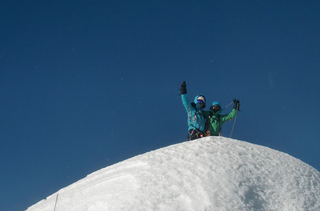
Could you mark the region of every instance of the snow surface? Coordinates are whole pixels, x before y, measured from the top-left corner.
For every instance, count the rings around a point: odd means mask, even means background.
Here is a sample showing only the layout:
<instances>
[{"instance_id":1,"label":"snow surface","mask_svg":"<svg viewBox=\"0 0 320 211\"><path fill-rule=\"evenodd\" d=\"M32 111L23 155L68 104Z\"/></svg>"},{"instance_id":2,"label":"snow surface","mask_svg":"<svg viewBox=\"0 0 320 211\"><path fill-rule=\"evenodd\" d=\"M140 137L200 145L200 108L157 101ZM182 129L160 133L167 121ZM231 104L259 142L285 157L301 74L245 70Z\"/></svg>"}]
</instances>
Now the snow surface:
<instances>
[{"instance_id":1,"label":"snow surface","mask_svg":"<svg viewBox=\"0 0 320 211\"><path fill-rule=\"evenodd\" d=\"M57 192L27 209L27 211L137 211L248 211L254 210L273 211L320 211L320 173L312 167L289 155L269 148L223 137L207 137L198 140L182 143L163 148L140 155L92 173L85 178Z\"/></svg>"}]
</instances>

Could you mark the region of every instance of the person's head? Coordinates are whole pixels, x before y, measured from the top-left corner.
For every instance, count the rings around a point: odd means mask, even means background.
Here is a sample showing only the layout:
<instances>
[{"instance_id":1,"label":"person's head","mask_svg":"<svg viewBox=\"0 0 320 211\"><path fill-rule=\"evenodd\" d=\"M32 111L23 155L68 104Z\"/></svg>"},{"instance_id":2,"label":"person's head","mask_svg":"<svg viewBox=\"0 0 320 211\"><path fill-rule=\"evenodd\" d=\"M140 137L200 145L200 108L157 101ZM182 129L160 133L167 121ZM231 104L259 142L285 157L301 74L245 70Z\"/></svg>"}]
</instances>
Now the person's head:
<instances>
[{"instance_id":1,"label":"person's head","mask_svg":"<svg viewBox=\"0 0 320 211\"><path fill-rule=\"evenodd\" d=\"M214 101L212 104L211 108L209 109L215 114L220 114L222 110L220 103L218 101Z\"/></svg>"},{"instance_id":2,"label":"person's head","mask_svg":"<svg viewBox=\"0 0 320 211\"><path fill-rule=\"evenodd\" d=\"M204 109L206 106L206 100L205 96L201 95L199 95L195 97L194 102L196 104L197 108Z\"/></svg>"}]
</instances>

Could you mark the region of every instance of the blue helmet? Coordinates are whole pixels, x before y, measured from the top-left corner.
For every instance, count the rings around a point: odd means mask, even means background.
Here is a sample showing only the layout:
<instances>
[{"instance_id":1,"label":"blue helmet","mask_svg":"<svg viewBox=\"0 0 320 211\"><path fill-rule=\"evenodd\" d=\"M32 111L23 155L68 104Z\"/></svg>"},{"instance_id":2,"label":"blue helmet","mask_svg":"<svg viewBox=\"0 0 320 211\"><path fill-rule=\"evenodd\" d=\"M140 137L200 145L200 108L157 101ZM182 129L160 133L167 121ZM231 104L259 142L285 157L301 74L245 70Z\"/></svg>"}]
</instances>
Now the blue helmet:
<instances>
[{"instance_id":1,"label":"blue helmet","mask_svg":"<svg viewBox=\"0 0 320 211\"><path fill-rule=\"evenodd\" d=\"M220 103L218 101L214 101L212 104L211 108L209 109L212 111L216 114L220 114L222 110ZM215 106L219 106L218 110L212 108Z\"/></svg>"},{"instance_id":2,"label":"blue helmet","mask_svg":"<svg viewBox=\"0 0 320 211\"><path fill-rule=\"evenodd\" d=\"M206 107L206 100L205 96L201 95L197 95L194 100L194 102L196 105L200 105L201 110L202 109ZM201 104L197 101L201 101L204 103L202 104Z\"/></svg>"},{"instance_id":3,"label":"blue helmet","mask_svg":"<svg viewBox=\"0 0 320 211\"><path fill-rule=\"evenodd\" d=\"M212 104L212 106L217 105L219 105L221 107L220 103L218 101L214 101Z\"/></svg>"}]
</instances>

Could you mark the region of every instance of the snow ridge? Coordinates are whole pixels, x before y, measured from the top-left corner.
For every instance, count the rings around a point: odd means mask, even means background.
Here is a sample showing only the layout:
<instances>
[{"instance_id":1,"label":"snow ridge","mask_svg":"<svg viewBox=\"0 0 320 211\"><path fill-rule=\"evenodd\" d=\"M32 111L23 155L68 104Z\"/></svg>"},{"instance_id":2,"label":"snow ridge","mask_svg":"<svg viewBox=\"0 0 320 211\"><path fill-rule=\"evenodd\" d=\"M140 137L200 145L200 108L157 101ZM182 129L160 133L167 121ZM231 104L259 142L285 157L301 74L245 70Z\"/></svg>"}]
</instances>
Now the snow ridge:
<instances>
[{"instance_id":1,"label":"snow ridge","mask_svg":"<svg viewBox=\"0 0 320 211\"><path fill-rule=\"evenodd\" d=\"M320 173L312 167L289 155L269 148L223 137L207 137L197 140L177 144L143 154L97 171L89 175L85 178L57 192L27 209L27 211L52 211L56 205L56 211L159 211L212 211L216 210L223 211L254 211L259 210L264 211L301 211L320 211ZM58 195L58 200L55 206L55 204Z\"/></svg>"}]
</instances>

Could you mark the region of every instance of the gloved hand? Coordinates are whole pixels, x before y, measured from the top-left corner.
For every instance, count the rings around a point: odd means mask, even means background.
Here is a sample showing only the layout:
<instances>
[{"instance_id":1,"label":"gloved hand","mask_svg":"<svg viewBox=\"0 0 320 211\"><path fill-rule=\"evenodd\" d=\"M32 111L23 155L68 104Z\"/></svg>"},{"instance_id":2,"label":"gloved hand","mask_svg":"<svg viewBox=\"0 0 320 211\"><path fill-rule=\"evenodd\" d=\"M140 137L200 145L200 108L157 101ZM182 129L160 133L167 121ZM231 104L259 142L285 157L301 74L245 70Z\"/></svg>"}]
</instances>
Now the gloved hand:
<instances>
[{"instance_id":1,"label":"gloved hand","mask_svg":"<svg viewBox=\"0 0 320 211\"><path fill-rule=\"evenodd\" d=\"M187 94L186 83L184 80L182 84L181 83L180 93L183 94Z\"/></svg>"},{"instance_id":2,"label":"gloved hand","mask_svg":"<svg viewBox=\"0 0 320 211\"><path fill-rule=\"evenodd\" d=\"M240 108L240 101L236 99L233 99L234 107L233 108L237 110L241 109Z\"/></svg>"}]
</instances>

